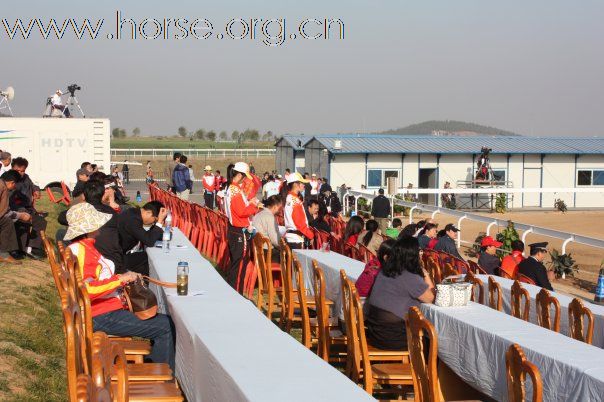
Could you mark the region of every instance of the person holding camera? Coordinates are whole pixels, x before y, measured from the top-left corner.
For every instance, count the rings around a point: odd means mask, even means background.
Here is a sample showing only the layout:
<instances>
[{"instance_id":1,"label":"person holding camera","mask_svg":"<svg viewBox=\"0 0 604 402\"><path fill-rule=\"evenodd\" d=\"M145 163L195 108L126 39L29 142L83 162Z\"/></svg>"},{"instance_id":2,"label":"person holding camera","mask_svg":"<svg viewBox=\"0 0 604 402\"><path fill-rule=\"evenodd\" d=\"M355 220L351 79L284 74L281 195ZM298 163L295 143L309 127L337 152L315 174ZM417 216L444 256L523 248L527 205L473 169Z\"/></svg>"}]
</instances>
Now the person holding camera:
<instances>
[{"instance_id":1,"label":"person holding camera","mask_svg":"<svg viewBox=\"0 0 604 402\"><path fill-rule=\"evenodd\" d=\"M71 115L69 109L66 105L64 105L61 97L63 93L59 88L55 93L55 94L51 96L51 105L53 109L60 110L63 116L70 119Z\"/></svg>"}]
</instances>

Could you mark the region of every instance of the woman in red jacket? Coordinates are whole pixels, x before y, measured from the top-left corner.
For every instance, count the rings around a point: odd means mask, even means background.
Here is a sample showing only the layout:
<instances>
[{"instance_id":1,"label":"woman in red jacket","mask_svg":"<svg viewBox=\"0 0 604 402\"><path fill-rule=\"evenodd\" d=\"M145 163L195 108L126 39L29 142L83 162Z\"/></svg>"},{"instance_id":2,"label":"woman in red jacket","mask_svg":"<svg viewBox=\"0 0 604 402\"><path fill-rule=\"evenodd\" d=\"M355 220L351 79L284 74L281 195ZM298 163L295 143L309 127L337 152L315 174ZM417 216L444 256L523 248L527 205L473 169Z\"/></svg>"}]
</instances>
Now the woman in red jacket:
<instances>
[{"instance_id":1,"label":"woman in red jacket","mask_svg":"<svg viewBox=\"0 0 604 402\"><path fill-rule=\"evenodd\" d=\"M286 232L285 239L291 249L298 249L305 248L314 237L314 233L308 224L307 218L303 203L299 195L300 192L304 190L304 184L310 182L302 177L298 171L289 175L287 181L287 189L288 193L286 199L284 210L284 217Z\"/></svg>"},{"instance_id":2,"label":"woman in red jacket","mask_svg":"<svg viewBox=\"0 0 604 402\"><path fill-rule=\"evenodd\" d=\"M254 197L248 200L243 188L244 178L252 179L249 170L249 166L243 162L238 162L234 165L230 165L227 171L228 182L224 199L225 205L225 212L229 221L227 236L230 258L230 264L227 270L227 282L236 290L242 294L244 289L244 285L247 266L250 259L250 240L252 235L253 229L250 218L258 212L258 199Z\"/></svg>"}]
</instances>

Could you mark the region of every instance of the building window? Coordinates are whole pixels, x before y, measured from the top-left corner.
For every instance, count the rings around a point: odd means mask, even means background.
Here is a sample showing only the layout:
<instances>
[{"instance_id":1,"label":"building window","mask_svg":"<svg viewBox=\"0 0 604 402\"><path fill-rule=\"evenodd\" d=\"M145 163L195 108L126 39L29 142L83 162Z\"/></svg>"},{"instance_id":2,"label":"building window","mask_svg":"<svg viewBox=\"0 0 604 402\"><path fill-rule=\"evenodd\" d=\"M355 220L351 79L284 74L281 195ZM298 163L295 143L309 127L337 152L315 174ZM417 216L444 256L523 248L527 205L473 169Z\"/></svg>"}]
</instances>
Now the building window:
<instances>
[{"instance_id":1,"label":"building window","mask_svg":"<svg viewBox=\"0 0 604 402\"><path fill-rule=\"evenodd\" d=\"M604 170L596 170L587 169L583 170L577 170L577 186L604 186Z\"/></svg>"},{"instance_id":2,"label":"building window","mask_svg":"<svg viewBox=\"0 0 604 402\"><path fill-rule=\"evenodd\" d=\"M496 181L506 181L506 170L497 169L493 169L493 174L495 182Z\"/></svg>"},{"instance_id":3,"label":"building window","mask_svg":"<svg viewBox=\"0 0 604 402\"><path fill-rule=\"evenodd\" d=\"M386 187L388 178L393 177L400 178L400 169L367 169L367 187Z\"/></svg>"}]
</instances>

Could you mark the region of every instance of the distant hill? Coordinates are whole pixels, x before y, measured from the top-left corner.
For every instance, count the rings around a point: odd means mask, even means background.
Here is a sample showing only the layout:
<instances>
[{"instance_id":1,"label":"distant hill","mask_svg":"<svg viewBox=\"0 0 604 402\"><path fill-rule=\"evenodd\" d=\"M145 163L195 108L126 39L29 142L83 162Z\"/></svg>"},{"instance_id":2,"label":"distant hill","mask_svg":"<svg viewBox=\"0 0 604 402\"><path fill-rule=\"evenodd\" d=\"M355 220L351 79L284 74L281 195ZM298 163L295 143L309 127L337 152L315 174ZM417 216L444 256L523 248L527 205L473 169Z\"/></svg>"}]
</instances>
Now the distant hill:
<instances>
[{"instance_id":1,"label":"distant hill","mask_svg":"<svg viewBox=\"0 0 604 402\"><path fill-rule=\"evenodd\" d=\"M384 131L379 134L408 135L456 135L463 136L482 135L505 136L520 136L520 134L488 126L479 125L479 124L451 120L441 121L433 120L411 125L401 128Z\"/></svg>"}]
</instances>

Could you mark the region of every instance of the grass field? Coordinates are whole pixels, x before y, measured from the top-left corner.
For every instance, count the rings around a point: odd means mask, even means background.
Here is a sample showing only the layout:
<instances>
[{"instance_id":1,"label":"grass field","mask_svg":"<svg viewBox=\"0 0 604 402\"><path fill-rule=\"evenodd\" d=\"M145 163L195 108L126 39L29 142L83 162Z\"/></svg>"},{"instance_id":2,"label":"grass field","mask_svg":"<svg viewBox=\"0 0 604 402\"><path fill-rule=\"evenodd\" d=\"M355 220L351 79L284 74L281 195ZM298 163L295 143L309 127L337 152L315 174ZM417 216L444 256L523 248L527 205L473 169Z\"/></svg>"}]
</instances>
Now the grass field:
<instances>
[{"instance_id":1,"label":"grass field","mask_svg":"<svg viewBox=\"0 0 604 402\"><path fill-rule=\"evenodd\" d=\"M0 315L2 319L0 323L0 401L67 401L63 329L60 303L47 261L26 260L20 266L0 264ZM56 217L61 208L50 203L45 195L37 205L39 209L49 212L48 220L49 224L48 232L53 238L57 228Z\"/></svg>"},{"instance_id":2,"label":"grass field","mask_svg":"<svg viewBox=\"0 0 604 402\"><path fill-rule=\"evenodd\" d=\"M223 142L200 140L194 140L171 137L129 137L121 139L111 138L111 148L124 149L150 148L157 149L209 149L213 148L222 149L249 148L273 148L275 142L247 142L242 144L238 144L234 142Z\"/></svg>"}]
</instances>

